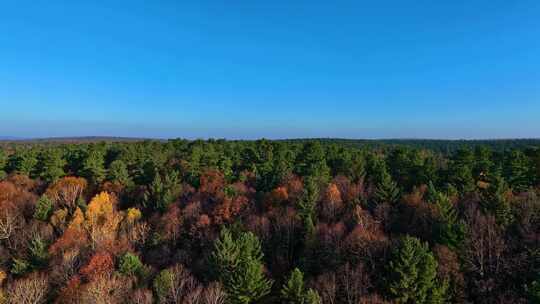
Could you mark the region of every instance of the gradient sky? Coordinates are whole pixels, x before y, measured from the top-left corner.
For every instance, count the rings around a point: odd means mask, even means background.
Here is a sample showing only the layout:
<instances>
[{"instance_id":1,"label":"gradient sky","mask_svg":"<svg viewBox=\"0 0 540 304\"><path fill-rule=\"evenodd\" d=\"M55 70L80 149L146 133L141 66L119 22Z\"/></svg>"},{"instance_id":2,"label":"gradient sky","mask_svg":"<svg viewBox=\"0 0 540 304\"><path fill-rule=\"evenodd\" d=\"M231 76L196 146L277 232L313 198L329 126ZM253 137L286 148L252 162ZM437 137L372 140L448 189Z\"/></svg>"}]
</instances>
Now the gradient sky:
<instances>
[{"instance_id":1,"label":"gradient sky","mask_svg":"<svg viewBox=\"0 0 540 304\"><path fill-rule=\"evenodd\" d=\"M0 0L0 136L37 137L90 135L203 138L212 137L239 138L332 137L361 138L485 138L540 137L540 0L358 1L298 1L290 0L254 1L195 1L161 0L150 1Z\"/></svg>"}]
</instances>

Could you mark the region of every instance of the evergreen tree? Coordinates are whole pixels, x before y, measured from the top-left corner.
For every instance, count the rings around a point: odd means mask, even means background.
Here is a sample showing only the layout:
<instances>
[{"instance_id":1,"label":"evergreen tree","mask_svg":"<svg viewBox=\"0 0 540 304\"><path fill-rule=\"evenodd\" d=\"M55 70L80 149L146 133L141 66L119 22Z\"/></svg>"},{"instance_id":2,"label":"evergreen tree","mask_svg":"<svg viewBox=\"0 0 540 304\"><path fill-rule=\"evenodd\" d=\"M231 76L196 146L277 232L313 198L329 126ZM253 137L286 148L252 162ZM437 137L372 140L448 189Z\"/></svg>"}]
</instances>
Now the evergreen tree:
<instances>
[{"instance_id":1,"label":"evergreen tree","mask_svg":"<svg viewBox=\"0 0 540 304\"><path fill-rule=\"evenodd\" d=\"M36 203L34 214L34 218L45 222L49 219L49 217L52 213L54 204L52 200L47 197L47 196L44 195L40 197Z\"/></svg>"},{"instance_id":2,"label":"evergreen tree","mask_svg":"<svg viewBox=\"0 0 540 304\"><path fill-rule=\"evenodd\" d=\"M514 192L518 193L527 191L532 184L533 180L532 176L531 167L532 167L530 162L526 155L522 152L518 150L514 150L507 154L505 159L503 171L504 177Z\"/></svg>"},{"instance_id":3,"label":"evergreen tree","mask_svg":"<svg viewBox=\"0 0 540 304\"><path fill-rule=\"evenodd\" d=\"M397 183L393 181L390 175L386 172L384 172L381 177L380 181L377 185L374 195L375 202L378 204L385 203L395 204L399 200L400 196L400 190L397 185Z\"/></svg>"},{"instance_id":4,"label":"evergreen tree","mask_svg":"<svg viewBox=\"0 0 540 304\"><path fill-rule=\"evenodd\" d=\"M176 196L180 191L180 186L177 171L172 171L167 174L163 180L162 179L159 173L155 174L154 179L147 189L144 194L144 203L145 207L148 207L158 211L164 212L174 200Z\"/></svg>"},{"instance_id":5,"label":"evergreen tree","mask_svg":"<svg viewBox=\"0 0 540 304\"><path fill-rule=\"evenodd\" d=\"M441 244L445 245L450 248L455 249L459 248L465 237L465 224L460 220L456 209L447 196L439 192L436 200L436 204L439 215L438 221L436 225L436 240Z\"/></svg>"},{"instance_id":6,"label":"evergreen tree","mask_svg":"<svg viewBox=\"0 0 540 304\"><path fill-rule=\"evenodd\" d=\"M38 163L37 154L36 150L32 149L20 149L14 153L9 156L8 161L7 167L9 172L15 172L27 175L32 177Z\"/></svg>"},{"instance_id":7,"label":"evergreen tree","mask_svg":"<svg viewBox=\"0 0 540 304\"><path fill-rule=\"evenodd\" d=\"M242 232L238 237L234 237L228 229L225 228L221 231L220 238L215 241L214 246L214 250L211 256L211 260L215 274L224 287L228 297L228 302L235 304L248 304L259 300L269 293L272 285L272 281L266 278L264 273L263 256L260 243L257 237L252 232Z\"/></svg>"},{"instance_id":8,"label":"evergreen tree","mask_svg":"<svg viewBox=\"0 0 540 304\"><path fill-rule=\"evenodd\" d=\"M105 153L99 147L93 146L88 149L87 155L83 161L82 171L83 169L83 175L94 183L97 184L101 183L105 177L106 171L104 165L104 159Z\"/></svg>"},{"instance_id":9,"label":"evergreen tree","mask_svg":"<svg viewBox=\"0 0 540 304\"><path fill-rule=\"evenodd\" d=\"M329 180L330 176L330 170L326 162L325 151L323 145L318 141L312 141L305 143L302 150L299 154L297 160L297 165L295 169L297 174L304 177L309 176L315 179L320 183L325 183Z\"/></svg>"},{"instance_id":10,"label":"evergreen tree","mask_svg":"<svg viewBox=\"0 0 540 304\"><path fill-rule=\"evenodd\" d=\"M129 175L128 169L126 164L121 160L115 160L110 164L108 172L108 179L114 182L117 182L125 186L129 186L133 183Z\"/></svg>"},{"instance_id":11,"label":"evergreen tree","mask_svg":"<svg viewBox=\"0 0 540 304\"><path fill-rule=\"evenodd\" d=\"M481 202L480 202L482 209L485 213L492 214L496 219L498 224L506 228L513 220L512 210L508 196L509 192L509 188L506 182L499 174L496 174L489 178L489 184L486 189L482 189L480 194Z\"/></svg>"},{"instance_id":12,"label":"evergreen tree","mask_svg":"<svg viewBox=\"0 0 540 304\"><path fill-rule=\"evenodd\" d=\"M314 230L316 215L316 207L319 197L319 189L314 179L308 176L304 180L304 185L303 194L301 198L298 203L297 210L298 208L298 213L303 222L304 226L304 230L307 236L311 236Z\"/></svg>"},{"instance_id":13,"label":"evergreen tree","mask_svg":"<svg viewBox=\"0 0 540 304\"><path fill-rule=\"evenodd\" d=\"M125 275L136 275L140 274L144 267L138 256L135 255L129 252L126 252L120 259L119 268L119 272Z\"/></svg>"},{"instance_id":14,"label":"evergreen tree","mask_svg":"<svg viewBox=\"0 0 540 304\"><path fill-rule=\"evenodd\" d=\"M4 150L0 149L0 180L3 179L6 175L6 171L5 173L8 158Z\"/></svg>"},{"instance_id":15,"label":"evergreen tree","mask_svg":"<svg viewBox=\"0 0 540 304\"><path fill-rule=\"evenodd\" d=\"M39 160L39 164L40 170L39 174L42 179L50 183L54 182L65 175L64 167L65 167L67 163L63 156L63 151L59 149L53 148L51 149L43 150L40 155Z\"/></svg>"},{"instance_id":16,"label":"evergreen tree","mask_svg":"<svg viewBox=\"0 0 540 304\"><path fill-rule=\"evenodd\" d=\"M297 268L295 268L287 282L282 286L281 293L282 303L293 304L320 304L321 300L317 292L312 289L306 289L304 285L303 273Z\"/></svg>"},{"instance_id":17,"label":"evergreen tree","mask_svg":"<svg viewBox=\"0 0 540 304\"><path fill-rule=\"evenodd\" d=\"M400 245L392 253L391 260L388 265L387 286L388 292L395 303L417 304L432 303L445 303L445 296L446 284L441 284L437 279L437 262L428 247L428 245L413 237L405 236L401 241Z\"/></svg>"}]
</instances>

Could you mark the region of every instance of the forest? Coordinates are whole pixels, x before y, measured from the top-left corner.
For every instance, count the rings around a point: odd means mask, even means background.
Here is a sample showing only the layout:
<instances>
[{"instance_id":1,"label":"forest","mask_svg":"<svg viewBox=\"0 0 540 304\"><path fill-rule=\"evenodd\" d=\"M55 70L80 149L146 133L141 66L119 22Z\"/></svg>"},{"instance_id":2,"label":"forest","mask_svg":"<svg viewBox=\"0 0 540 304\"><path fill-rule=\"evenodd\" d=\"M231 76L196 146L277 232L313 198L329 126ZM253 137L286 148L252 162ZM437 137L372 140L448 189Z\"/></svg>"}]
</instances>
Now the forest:
<instances>
[{"instance_id":1,"label":"forest","mask_svg":"<svg viewBox=\"0 0 540 304\"><path fill-rule=\"evenodd\" d=\"M244 141L175 139L166 141L35 143L12 143L0 145L0 303L101 303L105 304L128 303L236 304L265 303L314 304L451 303L540 303L540 142L534 140L454 143L431 141L364 142L341 140L270 140Z\"/></svg>"}]
</instances>

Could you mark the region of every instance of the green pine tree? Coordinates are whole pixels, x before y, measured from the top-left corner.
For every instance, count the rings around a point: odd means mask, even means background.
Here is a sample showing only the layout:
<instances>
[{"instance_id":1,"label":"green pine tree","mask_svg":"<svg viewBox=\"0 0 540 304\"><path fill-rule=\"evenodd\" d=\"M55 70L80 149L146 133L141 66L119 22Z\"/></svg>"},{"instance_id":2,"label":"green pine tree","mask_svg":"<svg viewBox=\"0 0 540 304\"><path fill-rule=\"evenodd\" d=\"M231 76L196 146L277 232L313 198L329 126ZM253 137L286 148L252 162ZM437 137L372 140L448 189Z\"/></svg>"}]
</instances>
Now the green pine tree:
<instances>
[{"instance_id":1,"label":"green pine tree","mask_svg":"<svg viewBox=\"0 0 540 304\"><path fill-rule=\"evenodd\" d=\"M40 170L39 174L42 179L50 183L53 183L61 177L65 175L64 167L65 167L67 163L63 156L63 152L59 149L52 148L42 151L39 158L39 164Z\"/></svg>"},{"instance_id":2,"label":"green pine tree","mask_svg":"<svg viewBox=\"0 0 540 304\"><path fill-rule=\"evenodd\" d=\"M3 179L6 175L6 167L8 159L8 158L4 150L0 149L0 180Z\"/></svg>"},{"instance_id":3,"label":"green pine tree","mask_svg":"<svg viewBox=\"0 0 540 304\"><path fill-rule=\"evenodd\" d=\"M465 224L460 220L456 209L447 196L441 193L438 193L436 201L437 209L439 213L439 219L436 225L436 239L440 244L444 244L450 248L455 249L459 248L465 237Z\"/></svg>"},{"instance_id":4,"label":"green pine tree","mask_svg":"<svg viewBox=\"0 0 540 304\"><path fill-rule=\"evenodd\" d=\"M389 173L388 174L385 170L383 174L382 174L380 182L377 184L376 189L374 195L374 199L377 204L386 203L394 204L399 201L400 195L400 190L397 185L392 179Z\"/></svg>"},{"instance_id":5,"label":"green pine tree","mask_svg":"<svg viewBox=\"0 0 540 304\"><path fill-rule=\"evenodd\" d=\"M235 304L248 304L259 300L269 293L272 285L272 281L266 278L264 271L263 256L260 243L257 237L252 232L242 232L238 237L234 237L228 229L225 228L221 231L220 238L215 241L214 246L214 250L211 256L211 261L216 275L218 279L223 285L226 291L229 302Z\"/></svg>"},{"instance_id":6,"label":"green pine tree","mask_svg":"<svg viewBox=\"0 0 540 304\"><path fill-rule=\"evenodd\" d=\"M437 262L428 247L428 245L413 237L405 236L401 241L400 245L392 252L392 256L387 268L388 274L387 289L389 294L395 303L413 304L436 303L445 303L445 296L446 284L442 284L436 279L437 271Z\"/></svg>"},{"instance_id":7,"label":"green pine tree","mask_svg":"<svg viewBox=\"0 0 540 304\"><path fill-rule=\"evenodd\" d=\"M309 176L304 178L304 185L303 194L301 198L298 203L297 210L298 208L298 213L304 225L304 230L307 237L311 236L314 231L315 222L316 216L316 208L317 202L319 198L319 189L315 180Z\"/></svg>"},{"instance_id":8,"label":"green pine tree","mask_svg":"<svg viewBox=\"0 0 540 304\"><path fill-rule=\"evenodd\" d=\"M83 161L83 175L94 183L97 184L101 183L104 179L106 175L106 172L104 164L105 160L104 159L105 153L98 147L93 146L88 149L87 154Z\"/></svg>"},{"instance_id":9,"label":"green pine tree","mask_svg":"<svg viewBox=\"0 0 540 304\"><path fill-rule=\"evenodd\" d=\"M125 186L129 186L133 183L132 182L127 166L122 160L115 160L110 164L108 172L108 178L110 181L117 182Z\"/></svg>"},{"instance_id":10,"label":"green pine tree","mask_svg":"<svg viewBox=\"0 0 540 304\"><path fill-rule=\"evenodd\" d=\"M8 161L7 168L9 172L15 172L29 176L33 176L35 170L38 163L37 152L35 149L19 149L9 156Z\"/></svg>"},{"instance_id":11,"label":"green pine tree","mask_svg":"<svg viewBox=\"0 0 540 304\"><path fill-rule=\"evenodd\" d=\"M144 268L144 266L140 260L139 257L129 252L127 252L120 258L119 267L119 272L123 274L124 275L137 275L141 273L141 272Z\"/></svg>"},{"instance_id":12,"label":"green pine tree","mask_svg":"<svg viewBox=\"0 0 540 304\"><path fill-rule=\"evenodd\" d=\"M174 200L176 196L180 191L180 187L178 175L178 172L173 170L173 171L168 172L163 180L162 179L159 173L155 174L154 178L152 182L147 189L144 194L144 205L155 210L163 212L166 211L169 206Z\"/></svg>"},{"instance_id":13,"label":"green pine tree","mask_svg":"<svg viewBox=\"0 0 540 304\"><path fill-rule=\"evenodd\" d=\"M48 221L49 217L52 213L54 204L52 200L47 197L47 196L44 195L40 197L36 203L34 214L34 218L45 222Z\"/></svg>"},{"instance_id":14,"label":"green pine tree","mask_svg":"<svg viewBox=\"0 0 540 304\"><path fill-rule=\"evenodd\" d=\"M320 298L317 292L312 289L306 289L304 285L304 281L303 274L298 268L295 268L287 282L283 286L281 290L281 295L282 303L293 304L320 304L321 302Z\"/></svg>"},{"instance_id":15,"label":"green pine tree","mask_svg":"<svg viewBox=\"0 0 540 304\"><path fill-rule=\"evenodd\" d=\"M507 196L509 191L508 185L505 181L498 173L489 178L489 186L485 189L481 190L480 196L481 200L480 204L482 209L485 213L492 214L496 219L499 225L506 228L513 220L513 215L510 202Z\"/></svg>"}]
</instances>

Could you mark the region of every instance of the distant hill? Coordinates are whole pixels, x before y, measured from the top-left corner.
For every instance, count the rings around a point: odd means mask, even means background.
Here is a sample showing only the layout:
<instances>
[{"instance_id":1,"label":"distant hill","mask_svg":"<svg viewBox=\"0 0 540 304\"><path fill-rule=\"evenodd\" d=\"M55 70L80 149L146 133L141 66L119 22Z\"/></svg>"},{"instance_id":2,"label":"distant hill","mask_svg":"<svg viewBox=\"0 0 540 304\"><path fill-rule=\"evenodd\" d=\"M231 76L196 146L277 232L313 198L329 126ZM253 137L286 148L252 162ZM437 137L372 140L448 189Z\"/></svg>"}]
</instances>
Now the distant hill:
<instances>
[{"instance_id":1,"label":"distant hill","mask_svg":"<svg viewBox=\"0 0 540 304\"><path fill-rule=\"evenodd\" d=\"M95 136L86 136L82 137L61 137L39 138L28 138L6 137L0 137L0 141L4 142L25 143L80 143L103 142L133 142L149 140L159 140L157 139L146 138L124 137Z\"/></svg>"}]
</instances>

